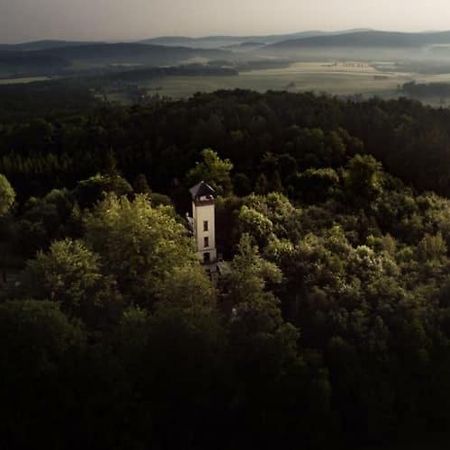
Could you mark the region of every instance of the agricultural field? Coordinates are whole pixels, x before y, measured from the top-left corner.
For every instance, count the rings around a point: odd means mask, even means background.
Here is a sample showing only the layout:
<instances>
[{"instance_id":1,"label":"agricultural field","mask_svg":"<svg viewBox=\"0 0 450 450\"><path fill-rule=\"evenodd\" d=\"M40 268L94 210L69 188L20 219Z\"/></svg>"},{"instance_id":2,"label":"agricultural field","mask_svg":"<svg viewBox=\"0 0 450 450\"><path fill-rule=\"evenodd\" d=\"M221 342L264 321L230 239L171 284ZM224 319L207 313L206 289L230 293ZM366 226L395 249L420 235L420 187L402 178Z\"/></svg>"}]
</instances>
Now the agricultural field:
<instances>
[{"instance_id":1,"label":"agricultural field","mask_svg":"<svg viewBox=\"0 0 450 450\"><path fill-rule=\"evenodd\" d=\"M0 85L22 84L24 84L42 81L46 81L50 79L49 77L43 76L37 76L35 77L11 78L0 79Z\"/></svg>"},{"instance_id":2,"label":"agricultural field","mask_svg":"<svg viewBox=\"0 0 450 450\"><path fill-rule=\"evenodd\" d=\"M175 75L147 78L141 81L129 83L125 82L123 88L106 89L99 93L99 98L106 98L111 101L122 103L134 103L137 95L129 93L141 89L148 96L156 95L175 98L187 98L198 92L213 92L220 89L247 89L262 92L273 90L295 92L311 91L328 93L333 95L344 96L358 95L366 98L373 96L384 98L394 98L405 94L400 90L403 84L413 81L420 83L450 83L450 73L426 74L398 70L395 62L371 62L351 61L325 62L298 62L285 67L278 67L253 70L243 70L237 75ZM36 77L0 79L0 85L21 84L48 80L49 77ZM420 98L423 102L436 106L446 106L450 104L450 98Z\"/></svg>"},{"instance_id":3,"label":"agricultural field","mask_svg":"<svg viewBox=\"0 0 450 450\"><path fill-rule=\"evenodd\" d=\"M309 91L326 92L338 95L350 95L354 94L388 96L396 95L400 85L415 79L413 74L378 70L370 64L358 62L328 63L307 62L303 63L294 63L288 67L247 71L241 72L239 76L197 77L169 77L151 80L140 85L150 90L155 90L161 95L179 98L188 97L196 92L210 92L220 89L251 89L262 92L269 90L286 90L292 92Z\"/></svg>"}]
</instances>

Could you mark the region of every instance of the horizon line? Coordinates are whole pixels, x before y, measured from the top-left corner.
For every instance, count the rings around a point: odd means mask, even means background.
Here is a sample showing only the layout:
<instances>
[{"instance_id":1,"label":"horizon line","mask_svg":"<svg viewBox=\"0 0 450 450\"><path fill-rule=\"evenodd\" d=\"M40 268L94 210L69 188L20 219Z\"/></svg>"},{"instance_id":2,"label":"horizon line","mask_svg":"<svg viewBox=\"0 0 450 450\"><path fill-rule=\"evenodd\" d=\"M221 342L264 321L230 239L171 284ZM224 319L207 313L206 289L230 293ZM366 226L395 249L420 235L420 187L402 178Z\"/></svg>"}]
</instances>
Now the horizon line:
<instances>
[{"instance_id":1,"label":"horizon line","mask_svg":"<svg viewBox=\"0 0 450 450\"><path fill-rule=\"evenodd\" d=\"M309 29L298 31L273 33L253 34L228 34L224 33L199 35L199 36L185 34L181 35L170 34L136 38L126 39L81 39L59 38L51 38L45 37L13 42L0 42L0 45L5 46L23 45L41 42L56 42L79 43L103 43L107 44L120 43L139 43L143 41L150 40L174 38L175 39L188 39L197 40L213 38L250 38L259 37L280 36L293 35L303 33L347 33L370 32L368 31L377 32L411 34L441 33L450 32L450 29L439 30L406 31L391 29L393 30L358 27L346 29Z\"/></svg>"}]
</instances>

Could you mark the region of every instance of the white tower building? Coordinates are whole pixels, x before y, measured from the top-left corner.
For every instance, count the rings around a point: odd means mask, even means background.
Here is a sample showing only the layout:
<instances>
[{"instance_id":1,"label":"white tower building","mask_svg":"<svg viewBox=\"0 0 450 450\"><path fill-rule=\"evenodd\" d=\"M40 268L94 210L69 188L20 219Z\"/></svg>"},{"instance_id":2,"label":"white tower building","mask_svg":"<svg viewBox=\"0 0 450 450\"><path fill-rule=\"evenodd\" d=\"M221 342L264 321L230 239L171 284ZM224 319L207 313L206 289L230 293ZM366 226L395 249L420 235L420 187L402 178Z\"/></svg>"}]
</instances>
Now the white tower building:
<instances>
[{"instance_id":1,"label":"white tower building","mask_svg":"<svg viewBox=\"0 0 450 450\"><path fill-rule=\"evenodd\" d=\"M215 235L215 205L214 198L215 192L213 188L203 181L190 189L192 197L193 223L193 231L197 247L197 253L200 261L205 265L214 265L217 261L217 253Z\"/></svg>"}]
</instances>

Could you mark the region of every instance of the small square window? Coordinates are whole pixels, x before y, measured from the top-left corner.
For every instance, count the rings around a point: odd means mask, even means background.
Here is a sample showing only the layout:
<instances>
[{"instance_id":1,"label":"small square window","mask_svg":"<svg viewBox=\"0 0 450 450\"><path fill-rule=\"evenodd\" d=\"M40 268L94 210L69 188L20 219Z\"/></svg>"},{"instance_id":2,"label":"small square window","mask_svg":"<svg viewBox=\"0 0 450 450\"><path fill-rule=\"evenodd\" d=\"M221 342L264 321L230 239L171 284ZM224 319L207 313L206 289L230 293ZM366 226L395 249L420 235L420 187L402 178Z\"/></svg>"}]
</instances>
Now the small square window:
<instances>
[{"instance_id":1,"label":"small square window","mask_svg":"<svg viewBox=\"0 0 450 450\"><path fill-rule=\"evenodd\" d=\"M204 237L204 247L207 248L209 247L209 237Z\"/></svg>"},{"instance_id":2,"label":"small square window","mask_svg":"<svg viewBox=\"0 0 450 450\"><path fill-rule=\"evenodd\" d=\"M207 231L209 230L209 226L208 221L203 221L203 231Z\"/></svg>"}]
</instances>

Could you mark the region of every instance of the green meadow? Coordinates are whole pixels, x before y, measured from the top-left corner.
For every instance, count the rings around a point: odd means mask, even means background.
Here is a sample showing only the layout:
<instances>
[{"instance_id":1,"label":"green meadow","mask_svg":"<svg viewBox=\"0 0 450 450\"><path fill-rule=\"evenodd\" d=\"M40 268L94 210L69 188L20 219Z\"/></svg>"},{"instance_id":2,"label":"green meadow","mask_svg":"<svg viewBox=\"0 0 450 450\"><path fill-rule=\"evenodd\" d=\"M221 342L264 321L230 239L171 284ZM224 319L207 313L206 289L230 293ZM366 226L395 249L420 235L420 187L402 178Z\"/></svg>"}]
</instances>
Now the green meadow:
<instances>
[{"instance_id":1,"label":"green meadow","mask_svg":"<svg viewBox=\"0 0 450 450\"><path fill-rule=\"evenodd\" d=\"M212 92L219 89L250 89L262 92L269 90L286 90L292 92L306 91L310 90L340 95L350 95L355 94L389 96L394 95L402 84L415 79L414 75L396 72L382 72L367 64L355 63L341 63L336 65L325 62L323 63L297 63L285 68L257 70L242 72L237 76L166 77L142 83L142 87L153 90L161 95L178 98L188 97L197 92Z\"/></svg>"}]
</instances>

